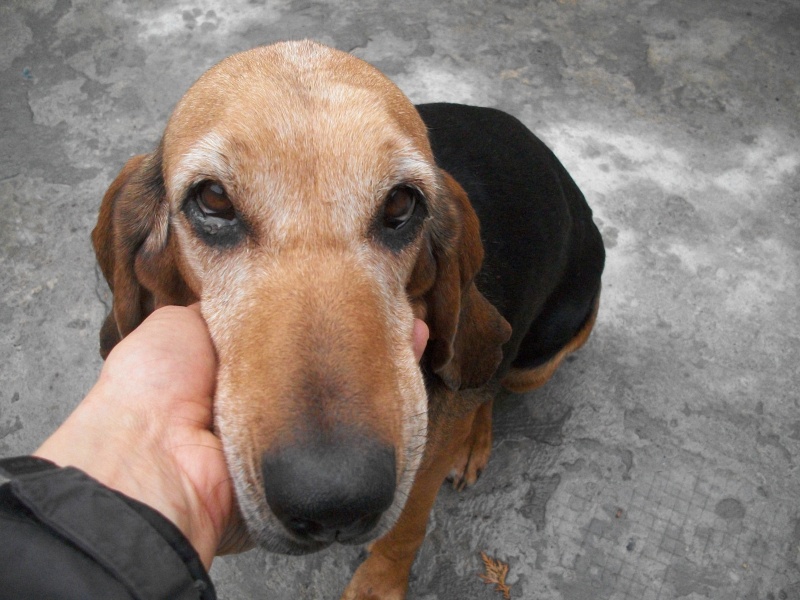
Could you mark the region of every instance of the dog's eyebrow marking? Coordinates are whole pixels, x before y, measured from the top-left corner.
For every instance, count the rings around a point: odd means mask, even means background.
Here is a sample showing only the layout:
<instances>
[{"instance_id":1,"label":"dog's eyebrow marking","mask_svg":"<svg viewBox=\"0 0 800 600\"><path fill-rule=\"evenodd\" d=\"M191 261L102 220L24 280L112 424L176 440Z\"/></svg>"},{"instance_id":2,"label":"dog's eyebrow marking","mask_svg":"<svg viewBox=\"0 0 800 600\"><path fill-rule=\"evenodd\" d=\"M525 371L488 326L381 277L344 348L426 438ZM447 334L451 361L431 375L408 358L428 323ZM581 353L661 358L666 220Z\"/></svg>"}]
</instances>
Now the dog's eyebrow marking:
<instances>
[{"instance_id":1,"label":"dog's eyebrow marking","mask_svg":"<svg viewBox=\"0 0 800 600\"><path fill-rule=\"evenodd\" d=\"M396 165L397 172L401 174L409 183L424 182L435 182L437 179L436 173L430 162L417 152L412 152L402 156L397 160Z\"/></svg>"},{"instance_id":2,"label":"dog's eyebrow marking","mask_svg":"<svg viewBox=\"0 0 800 600\"><path fill-rule=\"evenodd\" d=\"M231 165L226 153L226 144L224 138L216 132L212 131L201 138L185 153L178 159L176 167L170 178L169 187L173 194L183 194L187 188L205 178L212 177L228 179L231 169Z\"/></svg>"}]
</instances>

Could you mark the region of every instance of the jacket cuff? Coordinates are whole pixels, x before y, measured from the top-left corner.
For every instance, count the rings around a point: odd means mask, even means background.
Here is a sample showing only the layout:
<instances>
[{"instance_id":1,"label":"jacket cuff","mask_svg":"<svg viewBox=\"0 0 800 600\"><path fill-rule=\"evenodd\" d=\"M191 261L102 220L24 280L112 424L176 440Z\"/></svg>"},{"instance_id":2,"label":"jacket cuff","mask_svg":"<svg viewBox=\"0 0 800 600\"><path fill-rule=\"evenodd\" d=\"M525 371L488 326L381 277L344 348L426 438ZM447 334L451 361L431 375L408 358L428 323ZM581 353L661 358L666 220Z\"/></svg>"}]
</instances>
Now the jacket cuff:
<instances>
[{"instance_id":1,"label":"jacket cuff","mask_svg":"<svg viewBox=\"0 0 800 600\"><path fill-rule=\"evenodd\" d=\"M136 597L157 597L181 600L212 600L216 597L212 583L195 550L176 526L152 508L105 486L78 469L67 467L31 473L11 479L8 483L11 492L39 522L76 546L109 572Z\"/></svg>"}]
</instances>

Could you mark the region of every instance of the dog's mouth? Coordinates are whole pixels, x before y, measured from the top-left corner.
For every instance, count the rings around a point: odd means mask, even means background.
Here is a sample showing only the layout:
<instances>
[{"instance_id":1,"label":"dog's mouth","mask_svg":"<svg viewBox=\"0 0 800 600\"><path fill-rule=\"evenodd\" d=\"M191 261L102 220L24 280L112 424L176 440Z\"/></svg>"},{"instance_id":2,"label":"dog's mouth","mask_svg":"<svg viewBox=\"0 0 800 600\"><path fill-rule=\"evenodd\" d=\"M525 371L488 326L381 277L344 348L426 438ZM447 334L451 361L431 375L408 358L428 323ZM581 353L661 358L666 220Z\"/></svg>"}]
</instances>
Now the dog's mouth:
<instances>
[{"instance_id":1,"label":"dog's mouth","mask_svg":"<svg viewBox=\"0 0 800 600\"><path fill-rule=\"evenodd\" d=\"M299 520L289 523L287 527L292 535L305 543L328 545L335 543L346 545L353 545L365 543L374 539L373 532L383 516L383 512L378 512L359 517L351 522L349 520L341 523L341 525L331 525L305 520Z\"/></svg>"},{"instance_id":2,"label":"dog's mouth","mask_svg":"<svg viewBox=\"0 0 800 600\"><path fill-rule=\"evenodd\" d=\"M272 552L293 555L302 555L314 553L335 545L361 545L366 544L385 534L395 521L402 507L398 506L394 498L385 511L378 511L358 517L342 516L327 517L323 515L316 520L288 517L275 513L264 496L256 500L252 498L243 498L237 494L241 510L251 539L254 544ZM338 523L331 519L339 519Z\"/></svg>"},{"instance_id":3,"label":"dog's mouth","mask_svg":"<svg viewBox=\"0 0 800 600\"><path fill-rule=\"evenodd\" d=\"M270 536L269 542L262 542L258 543L259 546L271 552L289 555L300 556L315 553L323 550L333 545L333 542L324 542L308 540L302 541L292 539L287 536L279 540L275 536Z\"/></svg>"},{"instance_id":4,"label":"dog's mouth","mask_svg":"<svg viewBox=\"0 0 800 600\"><path fill-rule=\"evenodd\" d=\"M293 555L303 555L318 552L336 544L345 545L361 545L369 543L378 537L378 532L381 528L371 525L368 532L356 535L346 531L327 531L316 536L312 533L305 536L299 536L283 529L276 535L271 535L259 545L270 551ZM373 519L377 522L381 519L382 515L374 515Z\"/></svg>"}]
</instances>

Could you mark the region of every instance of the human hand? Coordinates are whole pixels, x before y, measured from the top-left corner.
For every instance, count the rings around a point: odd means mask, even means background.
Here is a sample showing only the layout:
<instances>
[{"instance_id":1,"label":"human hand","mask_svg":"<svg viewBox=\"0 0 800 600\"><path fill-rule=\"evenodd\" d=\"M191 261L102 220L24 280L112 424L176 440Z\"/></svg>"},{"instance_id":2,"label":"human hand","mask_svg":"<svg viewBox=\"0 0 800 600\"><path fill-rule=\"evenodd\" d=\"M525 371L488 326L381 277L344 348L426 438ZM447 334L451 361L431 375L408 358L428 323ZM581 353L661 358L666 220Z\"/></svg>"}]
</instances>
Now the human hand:
<instances>
[{"instance_id":1,"label":"human hand","mask_svg":"<svg viewBox=\"0 0 800 600\"><path fill-rule=\"evenodd\" d=\"M226 528L234 526L233 490L219 439L212 432L212 406L217 370L216 356L199 308L165 307L154 312L139 327L116 346L107 359L96 384L68 419L35 453L60 465L77 467L107 485L156 509L176 525L190 541L208 569Z\"/></svg>"},{"instance_id":2,"label":"human hand","mask_svg":"<svg viewBox=\"0 0 800 600\"><path fill-rule=\"evenodd\" d=\"M198 306L188 307L165 307L156 311L116 347L109 356L95 386L67 420L35 453L60 465L77 467L107 485L156 509L182 530L208 569L215 553L241 552L249 547L248 537L235 506L233 488L224 458L221 440L214 435L212 403L216 378L216 356ZM428 329L424 322L415 319L411 337L417 361L421 357L428 339Z\"/></svg>"}]
</instances>

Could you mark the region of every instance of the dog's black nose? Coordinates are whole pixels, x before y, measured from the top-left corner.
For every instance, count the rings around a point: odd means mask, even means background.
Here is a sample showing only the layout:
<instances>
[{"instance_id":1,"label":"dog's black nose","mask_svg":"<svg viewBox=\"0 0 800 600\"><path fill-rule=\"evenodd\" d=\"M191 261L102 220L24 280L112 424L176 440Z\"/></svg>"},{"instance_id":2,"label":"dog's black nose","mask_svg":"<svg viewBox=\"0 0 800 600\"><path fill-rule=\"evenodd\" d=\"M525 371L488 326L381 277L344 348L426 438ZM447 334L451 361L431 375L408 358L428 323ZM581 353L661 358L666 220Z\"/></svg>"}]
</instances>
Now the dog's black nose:
<instances>
[{"instance_id":1,"label":"dog's black nose","mask_svg":"<svg viewBox=\"0 0 800 600\"><path fill-rule=\"evenodd\" d=\"M267 502L272 511L289 530L299 537L320 542L362 542L361 538L376 526L382 514L392 503L395 490L395 457L393 448L368 437L348 435L338 437L337 441L317 441L289 446L262 455L262 471Z\"/></svg>"}]
</instances>

